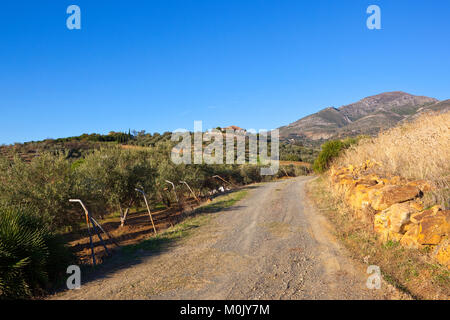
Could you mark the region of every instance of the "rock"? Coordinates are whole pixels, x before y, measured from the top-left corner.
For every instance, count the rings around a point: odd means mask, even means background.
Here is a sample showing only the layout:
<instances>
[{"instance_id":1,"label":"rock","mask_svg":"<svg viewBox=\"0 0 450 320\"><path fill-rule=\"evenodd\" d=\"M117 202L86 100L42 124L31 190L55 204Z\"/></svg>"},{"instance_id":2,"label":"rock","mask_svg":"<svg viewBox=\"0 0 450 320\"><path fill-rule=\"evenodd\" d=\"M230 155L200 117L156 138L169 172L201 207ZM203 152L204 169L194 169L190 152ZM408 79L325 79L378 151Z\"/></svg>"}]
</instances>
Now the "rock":
<instances>
[{"instance_id":1,"label":"rock","mask_svg":"<svg viewBox=\"0 0 450 320\"><path fill-rule=\"evenodd\" d=\"M345 191L349 189L354 183L354 181L353 177L349 176L346 176L339 180L335 187L338 191Z\"/></svg>"},{"instance_id":2,"label":"rock","mask_svg":"<svg viewBox=\"0 0 450 320\"><path fill-rule=\"evenodd\" d=\"M334 188L342 194L346 203L354 209L356 213L364 213L361 217L357 215L357 217L373 220L374 230L379 236L379 240L385 241L398 241L404 247L417 249L427 246L434 248L433 257L440 263L450 268L450 210L443 210L438 204L427 210L423 210L424 204L423 193L433 190L432 184L424 180L409 181L399 176L387 175L387 177L381 177L374 173L369 173L375 171L367 169L380 165L368 160L358 166L349 165L341 168L331 167L330 172L330 179L334 184Z\"/></svg>"},{"instance_id":3,"label":"rock","mask_svg":"<svg viewBox=\"0 0 450 320\"><path fill-rule=\"evenodd\" d=\"M377 233L381 234L385 233L388 229L388 218L385 211L384 211L374 215L374 231Z\"/></svg>"},{"instance_id":4,"label":"rock","mask_svg":"<svg viewBox=\"0 0 450 320\"><path fill-rule=\"evenodd\" d=\"M419 226L419 230L417 239L420 244L425 245L435 245L439 244L441 240L444 236L449 234L450 230L450 211L439 211L432 215L428 215L424 217L420 220Z\"/></svg>"},{"instance_id":5,"label":"rock","mask_svg":"<svg viewBox=\"0 0 450 320\"><path fill-rule=\"evenodd\" d=\"M399 204L395 204L388 208L374 215L374 231L382 236L380 237L384 242L390 240L397 241L401 241L403 234L410 230L413 225L409 221L410 214L416 210L408 203L401 203ZM414 232L409 234L411 235L415 233Z\"/></svg>"},{"instance_id":6,"label":"rock","mask_svg":"<svg viewBox=\"0 0 450 320\"><path fill-rule=\"evenodd\" d=\"M405 233L405 230L403 230L403 226L409 223L410 219L410 215L417 211L410 204L408 201L403 203L398 203L394 204L388 208L383 211L387 219L387 226L390 231L398 233Z\"/></svg>"},{"instance_id":7,"label":"rock","mask_svg":"<svg viewBox=\"0 0 450 320\"><path fill-rule=\"evenodd\" d=\"M379 240L384 243L390 240L390 241L394 241L398 242L402 239L403 235L395 232L393 232L388 229L383 229L385 230L379 230L378 235L379 233L380 237Z\"/></svg>"},{"instance_id":8,"label":"rock","mask_svg":"<svg viewBox=\"0 0 450 320\"><path fill-rule=\"evenodd\" d=\"M360 177L360 180L365 181L367 181L372 184L376 184L383 180L376 174L372 173L373 174L364 175Z\"/></svg>"},{"instance_id":9,"label":"rock","mask_svg":"<svg viewBox=\"0 0 450 320\"><path fill-rule=\"evenodd\" d=\"M429 209L427 210L413 214L411 215L410 220L412 223L419 224L422 219L427 216L433 215L434 213L432 209Z\"/></svg>"},{"instance_id":10,"label":"rock","mask_svg":"<svg viewBox=\"0 0 450 320\"><path fill-rule=\"evenodd\" d=\"M439 205L435 205L429 209L411 215L410 219L412 223L419 224L422 219L427 216L434 215L441 210L441 206Z\"/></svg>"},{"instance_id":11,"label":"rock","mask_svg":"<svg viewBox=\"0 0 450 320\"><path fill-rule=\"evenodd\" d=\"M450 269L450 239L446 238L448 239L443 240L435 249L433 253L433 257L441 264L445 266L449 269Z\"/></svg>"},{"instance_id":12,"label":"rock","mask_svg":"<svg viewBox=\"0 0 450 320\"><path fill-rule=\"evenodd\" d=\"M417 237L419 229L419 225L413 225L402 237L400 241L400 244L405 247L409 248L413 248L417 249L421 247L421 244L417 241Z\"/></svg>"},{"instance_id":13,"label":"rock","mask_svg":"<svg viewBox=\"0 0 450 320\"><path fill-rule=\"evenodd\" d=\"M361 184L349 188L346 192L344 198L347 204L351 206L352 208L357 209L361 209L363 201L367 201L368 199L367 186L362 184Z\"/></svg>"},{"instance_id":14,"label":"rock","mask_svg":"<svg viewBox=\"0 0 450 320\"><path fill-rule=\"evenodd\" d=\"M359 180L354 186L348 188L345 194L344 198L348 205L349 205L354 209L364 209L369 206L369 191L375 189L379 189L383 186L375 184L366 184Z\"/></svg>"},{"instance_id":15,"label":"rock","mask_svg":"<svg viewBox=\"0 0 450 320\"><path fill-rule=\"evenodd\" d=\"M410 201L410 203L411 207L412 207L417 211L422 211L424 209L423 204L421 201L417 201L417 198L416 201Z\"/></svg>"},{"instance_id":16,"label":"rock","mask_svg":"<svg viewBox=\"0 0 450 320\"><path fill-rule=\"evenodd\" d=\"M367 177L363 177L358 179L357 178L354 182L354 186L359 185L372 186L377 185L377 181L373 179L371 179Z\"/></svg>"},{"instance_id":17,"label":"rock","mask_svg":"<svg viewBox=\"0 0 450 320\"><path fill-rule=\"evenodd\" d=\"M399 203L414 199L415 198L420 195L420 191L417 187L413 186L405 186L387 185L379 189L369 193L369 202L373 209L378 210L384 210L396 203Z\"/></svg>"},{"instance_id":18,"label":"rock","mask_svg":"<svg viewBox=\"0 0 450 320\"><path fill-rule=\"evenodd\" d=\"M408 223L404 225L403 228L404 233L408 232L409 230L415 226L416 225L412 223Z\"/></svg>"},{"instance_id":19,"label":"rock","mask_svg":"<svg viewBox=\"0 0 450 320\"><path fill-rule=\"evenodd\" d=\"M409 182L405 185L412 186L414 186L419 188L422 192L427 192L432 190L432 187L430 183L424 180L417 180Z\"/></svg>"}]
</instances>

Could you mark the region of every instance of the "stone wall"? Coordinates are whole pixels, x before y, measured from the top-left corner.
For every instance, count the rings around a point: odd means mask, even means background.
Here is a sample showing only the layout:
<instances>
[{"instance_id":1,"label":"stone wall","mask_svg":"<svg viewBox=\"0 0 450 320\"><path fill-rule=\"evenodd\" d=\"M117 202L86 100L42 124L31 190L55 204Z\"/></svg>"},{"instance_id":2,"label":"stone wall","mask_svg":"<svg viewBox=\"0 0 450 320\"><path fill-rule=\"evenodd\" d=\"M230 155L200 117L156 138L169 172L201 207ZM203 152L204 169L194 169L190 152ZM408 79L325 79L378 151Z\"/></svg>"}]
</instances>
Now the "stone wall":
<instances>
[{"instance_id":1,"label":"stone wall","mask_svg":"<svg viewBox=\"0 0 450 320\"><path fill-rule=\"evenodd\" d=\"M434 186L430 183L423 180L409 181L399 176L380 174L381 164L369 160L357 166L351 165L347 167L332 167L329 172L329 178L335 192L342 197L345 203L354 210L361 219L368 219L369 224L373 224L373 231L377 233L381 241L396 241L408 248L428 248L433 258L441 264L446 265L450 270L450 210L445 210L441 206L425 204L424 195L433 190Z\"/></svg>"}]
</instances>

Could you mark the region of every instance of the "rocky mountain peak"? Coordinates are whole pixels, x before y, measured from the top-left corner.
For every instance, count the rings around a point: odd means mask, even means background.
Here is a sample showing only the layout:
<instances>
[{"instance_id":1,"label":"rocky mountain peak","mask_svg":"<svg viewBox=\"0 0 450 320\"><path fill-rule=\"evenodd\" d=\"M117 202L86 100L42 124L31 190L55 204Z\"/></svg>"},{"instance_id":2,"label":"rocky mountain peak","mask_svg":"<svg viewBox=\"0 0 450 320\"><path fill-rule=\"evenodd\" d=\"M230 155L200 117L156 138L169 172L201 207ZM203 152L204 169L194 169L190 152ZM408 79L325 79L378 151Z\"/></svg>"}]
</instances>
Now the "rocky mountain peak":
<instances>
[{"instance_id":1,"label":"rocky mountain peak","mask_svg":"<svg viewBox=\"0 0 450 320\"><path fill-rule=\"evenodd\" d=\"M448 104L439 104L439 100L424 96L418 96L400 91L392 91L366 97L354 103L342 106L338 108L330 107L323 109L318 112L300 119L286 126L280 127L280 137L285 139L316 140L324 140L336 137L348 136L362 134L375 134L381 130L395 126L398 122L414 116L417 114L433 108L434 104L441 109Z\"/></svg>"}]
</instances>

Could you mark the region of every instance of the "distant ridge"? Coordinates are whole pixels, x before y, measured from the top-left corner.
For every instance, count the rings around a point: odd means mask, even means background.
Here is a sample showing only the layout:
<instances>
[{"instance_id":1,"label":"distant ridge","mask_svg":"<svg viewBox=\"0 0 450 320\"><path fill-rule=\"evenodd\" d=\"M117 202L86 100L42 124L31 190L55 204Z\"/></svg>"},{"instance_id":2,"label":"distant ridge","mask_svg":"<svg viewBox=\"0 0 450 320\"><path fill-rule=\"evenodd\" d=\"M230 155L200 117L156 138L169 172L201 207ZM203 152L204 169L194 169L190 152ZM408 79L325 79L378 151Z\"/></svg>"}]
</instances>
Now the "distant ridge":
<instances>
[{"instance_id":1,"label":"distant ridge","mask_svg":"<svg viewBox=\"0 0 450 320\"><path fill-rule=\"evenodd\" d=\"M401 121L406 121L415 117L423 112L429 111L445 111L450 109L450 100L440 101L433 98L422 96L417 96L407 93L399 91L388 92L364 98L354 103L342 106L338 108L330 107L323 109L318 112L300 119L286 126L280 127L280 138L285 140L287 139L300 140L314 142L347 136L353 136L363 134L373 135L377 133L381 130L391 128Z\"/></svg>"}]
</instances>

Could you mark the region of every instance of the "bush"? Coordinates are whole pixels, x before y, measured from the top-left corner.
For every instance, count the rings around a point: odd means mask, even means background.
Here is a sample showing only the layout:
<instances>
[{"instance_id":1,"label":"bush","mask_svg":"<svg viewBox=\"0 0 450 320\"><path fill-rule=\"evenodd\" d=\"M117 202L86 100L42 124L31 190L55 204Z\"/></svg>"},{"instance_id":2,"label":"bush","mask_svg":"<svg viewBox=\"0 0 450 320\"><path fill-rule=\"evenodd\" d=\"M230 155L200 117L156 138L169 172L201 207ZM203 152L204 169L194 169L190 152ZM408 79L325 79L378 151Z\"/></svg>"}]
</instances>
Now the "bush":
<instances>
[{"instance_id":1,"label":"bush","mask_svg":"<svg viewBox=\"0 0 450 320\"><path fill-rule=\"evenodd\" d=\"M22 207L9 207L2 203L0 207L0 298L9 299L26 298L41 293L53 285L73 260L69 249L57 238L52 234L43 219L35 215L32 210Z\"/></svg>"},{"instance_id":2,"label":"bush","mask_svg":"<svg viewBox=\"0 0 450 320\"><path fill-rule=\"evenodd\" d=\"M348 138L344 140L334 140L328 141L322 144L321 150L318 156L314 162L313 166L314 172L321 173L328 169L330 164L332 160L338 157L342 151L346 149L352 145L358 142L359 138Z\"/></svg>"},{"instance_id":3,"label":"bush","mask_svg":"<svg viewBox=\"0 0 450 320\"><path fill-rule=\"evenodd\" d=\"M0 158L0 200L2 200L16 206L26 205L30 210L39 208L35 213L43 219L54 229L64 226L74 225L77 221L77 217L70 210L70 205L68 200L73 194L74 176L71 168L71 164L67 159L65 154L58 155L54 155L50 153L45 153L37 157L33 158L30 164L16 157L11 161L4 158Z\"/></svg>"}]
</instances>

